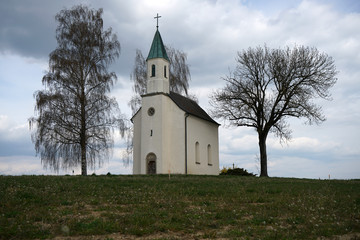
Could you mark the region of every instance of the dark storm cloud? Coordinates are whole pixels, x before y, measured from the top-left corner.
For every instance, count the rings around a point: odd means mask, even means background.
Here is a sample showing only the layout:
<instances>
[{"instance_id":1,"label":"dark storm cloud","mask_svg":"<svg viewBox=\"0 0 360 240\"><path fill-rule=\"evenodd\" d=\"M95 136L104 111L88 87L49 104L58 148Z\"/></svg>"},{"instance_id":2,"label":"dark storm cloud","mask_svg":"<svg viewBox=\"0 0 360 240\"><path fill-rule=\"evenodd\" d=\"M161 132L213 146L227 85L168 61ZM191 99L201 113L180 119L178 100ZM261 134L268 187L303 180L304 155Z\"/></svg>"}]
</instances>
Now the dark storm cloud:
<instances>
[{"instance_id":1,"label":"dark storm cloud","mask_svg":"<svg viewBox=\"0 0 360 240\"><path fill-rule=\"evenodd\" d=\"M55 35L57 24L55 20L55 15L65 8L70 9L75 5L80 4L84 4L97 9L101 7L105 10L103 12L111 10L111 5L104 4L97 6L88 2L74 1L45 1L41 0L29 1L22 1L16 0L14 1L2 1L0 4L0 52L5 54L9 52L28 57L39 58L47 58L49 53L55 49L57 45ZM109 26L109 22L107 22L105 15L110 16L112 14L104 14L103 17L105 26ZM112 29L116 31L121 29L115 28Z\"/></svg>"},{"instance_id":2,"label":"dark storm cloud","mask_svg":"<svg viewBox=\"0 0 360 240\"><path fill-rule=\"evenodd\" d=\"M5 139L1 139L1 135L0 137L0 157L5 156L27 155L31 156L35 156L35 153L34 146L31 142L30 139L22 139L15 141L8 141Z\"/></svg>"},{"instance_id":3,"label":"dark storm cloud","mask_svg":"<svg viewBox=\"0 0 360 240\"><path fill-rule=\"evenodd\" d=\"M0 50L3 54L8 52L17 54L28 57L41 58L47 58L50 51L54 48L56 43L55 36L55 21L54 17L57 9L52 1L30 1L26 2L20 1L2 1L0 9Z\"/></svg>"}]
</instances>

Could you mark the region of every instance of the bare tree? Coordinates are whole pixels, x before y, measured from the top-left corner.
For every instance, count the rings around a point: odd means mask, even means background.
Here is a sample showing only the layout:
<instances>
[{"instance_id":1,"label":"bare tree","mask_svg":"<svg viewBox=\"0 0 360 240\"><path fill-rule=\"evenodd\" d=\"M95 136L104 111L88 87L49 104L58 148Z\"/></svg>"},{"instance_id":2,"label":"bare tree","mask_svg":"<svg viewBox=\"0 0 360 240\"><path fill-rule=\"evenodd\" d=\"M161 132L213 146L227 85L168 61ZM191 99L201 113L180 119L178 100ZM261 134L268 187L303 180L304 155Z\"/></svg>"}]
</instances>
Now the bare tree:
<instances>
[{"instance_id":1,"label":"bare tree","mask_svg":"<svg viewBox=\"0 0 360 240\"><path fill-rule=\"evenodd\" d=\"M335 77L337 73L333 59L326 54L319 52L316 48L302 47L304 46L282 49L270 49L266 47L251 48L238 53L236 70L224 79L227 83L224 88L213 93L211 103L214 109L213 113L214 117L221 118L233 126L242 126L255 128L258 134L260 153L261 176L268 176L267 167L267 161L266 140L269 132L274 132L281 140L287 140L291 138L291 132L286 121L289 117L305 118L309 124L314 123L318 124L326 120L320 107L312 101L316 97L331 100L329 89L338 81Z\"/></svg>"},{"instance_id":2,"label":"bare tree","mask_svg":"<svg viewBox=\"0 0 360 240\"><path fill-rule=\"evenodd\" d=\"M189 82L191 78L189 67L187 63L187 55L186 53L171 47L166 46L166 51L168 55L170 62L170 79L169 77L170 85L170 90L177 93L182 94L188 95Z\"/></svg>"},{"instance_id":3,"label":"bare tree","mask_svg":"<svg viewBox=\"0 0 360 240\"><path fill-rule=\"evenodd\" d=\"M170 61L170 70L169 68L170 75L169 79L170 85L170 90L177 93L182 94L188 95L189 82L191 78L189 67L187 63L187 55L183 52L174 48L165 46L168 57ZM140 50L136 50L136 53L133 71L130 77L134 84L133 87L134 94L129 102L129 106L130 106L134 115L140 107L141 103L141 95L146 93L147 78L146 73L146 61L142 54Z\"/></svg>"},{"instance_id":4,"label":"bare tree","mask_svg":"<svg viewBox=\"0 0 360 240\"><path fill-rule=\"evenodd\" d=\"M95 167L96 161L100 166L104 159L108 159L113 142L112 135L114 127L119 127L122 134L125 129L125 123L124 118L121 114L116 100L107 96L116 81L116 73L108 71L108 66L120 55L120 44L116 36L111 29L103 30L102 9L96 10L80 5L69 10L64 8L55 17L59 25L56 30L57 48L50 53L49 70L42 80L45 89L33 93L36 99L35 116L29 119L30 128L36 128L32 135L32 139L35 144L36 153L40 155L43 165L55 171L81 165L81 175L87 175L87 166Z\"/></svg>"},{"instance_id":5,"label":"bare tree","mask_svg":"<svg viewBox=\"0 0 360 240\"><path fill-rule=\"evenodd\" d=\"M132 110L133 115L137 112L141 105L141 95L142 95L146 93L147 77L146 65L146 61L142 54L142 52L138 49L137 48L135 59L133 71L131 75L130 74L130 78L134 85L133 86L133 90L134 94L131 99L129 103L128 103Z\"/></svg>"}]
</instances>

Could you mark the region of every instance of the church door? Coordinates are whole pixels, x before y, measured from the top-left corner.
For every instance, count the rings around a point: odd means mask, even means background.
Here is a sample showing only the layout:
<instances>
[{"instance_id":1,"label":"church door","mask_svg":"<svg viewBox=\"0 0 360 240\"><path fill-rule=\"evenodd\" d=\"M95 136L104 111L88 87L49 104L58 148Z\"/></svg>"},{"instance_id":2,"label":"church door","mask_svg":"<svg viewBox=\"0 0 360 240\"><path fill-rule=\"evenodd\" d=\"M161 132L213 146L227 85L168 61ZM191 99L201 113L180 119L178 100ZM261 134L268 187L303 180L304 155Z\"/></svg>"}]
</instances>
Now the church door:
<instances>
[{"instance_id":1,"label":"church door","mask_svg":"<svg viewBox=\"0 0 360 240\"><path fill-rule=\"evenodd\" d=\"M156 155L153 153L149 153L146 158L147 162L147 174L156 174Z\"/></svg>"}]
</instances>

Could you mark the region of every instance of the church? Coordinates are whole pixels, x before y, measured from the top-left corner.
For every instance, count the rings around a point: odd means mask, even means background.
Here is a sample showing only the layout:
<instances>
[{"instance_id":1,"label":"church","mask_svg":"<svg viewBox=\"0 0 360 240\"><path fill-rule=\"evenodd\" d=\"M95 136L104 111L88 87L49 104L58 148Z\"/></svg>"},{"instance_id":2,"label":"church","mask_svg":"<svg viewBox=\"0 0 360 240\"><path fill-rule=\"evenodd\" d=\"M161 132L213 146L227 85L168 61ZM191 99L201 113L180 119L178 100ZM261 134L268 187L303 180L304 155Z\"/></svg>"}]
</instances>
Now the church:
<instances>
[{"instance_id":1,"label":"church","mask_svg":"<svg viewBox=\"0 0 360 240\"><path fill-rule=\"evenodd\" d=\"M219 155L218 132L219 124L215 121L194 101L174 92L170 91L169 84L169 71L170 63L157 25L157 29L147 58L147 87L146 94L142 95L142 106L132 118L134 132L133 133L133 174L194 174L215 175L219 175Z\"/></svg>"}]
</instances>

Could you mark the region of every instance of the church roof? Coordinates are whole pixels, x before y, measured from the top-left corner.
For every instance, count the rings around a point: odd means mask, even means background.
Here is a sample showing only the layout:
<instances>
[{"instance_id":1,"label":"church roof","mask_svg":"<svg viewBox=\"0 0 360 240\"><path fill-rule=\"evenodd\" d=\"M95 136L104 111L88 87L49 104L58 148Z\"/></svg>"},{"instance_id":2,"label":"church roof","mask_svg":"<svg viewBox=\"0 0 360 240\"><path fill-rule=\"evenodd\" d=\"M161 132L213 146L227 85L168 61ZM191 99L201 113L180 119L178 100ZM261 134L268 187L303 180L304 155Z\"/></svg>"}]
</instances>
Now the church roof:
<instances>
[{"instance_id":1,"label":"church roof","mask_svg":"<svg viewBox=\"0 0 360 240\"><path fill-rule=\"evenodd\" d=\"M200 118L207 121L220 125L207 114L196 102L190 99L179 94L174 92L170 92L169 96L172 100L178 107L184 111L189 114Z\"/></svg>"},{"instance_id":2,"label":"church roof","mask_svg":"<svg viewBox=\"0 0 360 240\"><path fill-rule=\"evenodd\" d=\"M169 59L167 55L166 50L163 43L160 33L157 28L153 41L148 56L146 60L152 59L155 58L163 58L169 61Z\"/></svg>"},{"instance_id":3,"label":"church roof","mask_svg":"<svg viewBox=\"0 0 360 240\"><path fill-rule=\"evenodd\" d=\"M177 93L170 91L170 94L158 93L153 93L142 95L140 96L144 97L147 96L151 96L161 94L168 96L177 106L185 112L189 114L218 125L221 125L214 120L194 101ZM135 113L131 119L132 122L134 118L138 113L139 112L141 108L141 106L140 109Z\"/></svg>"}]
</instances>

